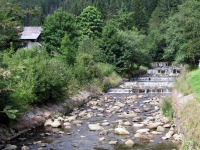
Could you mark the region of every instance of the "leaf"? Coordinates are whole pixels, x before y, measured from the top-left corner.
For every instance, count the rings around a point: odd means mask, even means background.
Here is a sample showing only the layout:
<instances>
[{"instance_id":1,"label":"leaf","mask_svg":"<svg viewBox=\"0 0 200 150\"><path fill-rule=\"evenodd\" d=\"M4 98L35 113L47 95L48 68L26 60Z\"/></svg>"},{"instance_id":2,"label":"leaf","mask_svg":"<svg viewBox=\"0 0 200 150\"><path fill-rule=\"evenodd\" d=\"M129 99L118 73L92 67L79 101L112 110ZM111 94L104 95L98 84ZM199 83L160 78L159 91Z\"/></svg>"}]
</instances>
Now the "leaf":
<instances>
[{"instance_id":1,"label":"leaf","mask_svg":"<svg viewBox=\"0 0 200 150\"><path fill-rule=\"evenodd\" d=\"M9 113L13 113L14 114L20 111L18 110L11 109L11 110L6 111Z\"/></svg>"},{"instance_id":2,"label":"leaf","mask_svg":"<svg viewBox=\"0 0 200 150\"><path fill-rule=\"evenodd\" d=\"M8 113L6 113L9 118L11 119L15 119L16 117L16 115L12 113L6 112Z\"/></svg>"},{"instance_id":3,"label":"leaf","mask_svg":"<svg viewBox=\"0 0 200 150\"><path fill-rule=\"evenodd\" d=\"M7 105L4 109L4 110L8 110L12 108L12 106L11 105Z\"/></svg>"}]
</instances>

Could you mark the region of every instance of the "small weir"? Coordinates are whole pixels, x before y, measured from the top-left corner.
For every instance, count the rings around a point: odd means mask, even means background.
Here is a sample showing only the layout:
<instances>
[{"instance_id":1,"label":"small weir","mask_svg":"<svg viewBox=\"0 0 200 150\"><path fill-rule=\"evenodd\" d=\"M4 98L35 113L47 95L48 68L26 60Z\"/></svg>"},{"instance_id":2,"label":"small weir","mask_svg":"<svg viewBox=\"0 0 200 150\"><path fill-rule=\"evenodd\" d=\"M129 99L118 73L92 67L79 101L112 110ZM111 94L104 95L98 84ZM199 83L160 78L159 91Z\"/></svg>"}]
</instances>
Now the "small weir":
<instances>
[{"instance_id":1,"label":"small weir","mask_svg":"<svg viewBox=\"0 0 200 150\"><path fill-rule=\"evenodd\" d=\"M172 88L174 79L177 73L171 74L172 75L167 74L163 74L163 76L158 76L146 74L146 76L137 77L131 78L129 82L125 82L117 88L112 88L104 95L97 99L93 99L82 107L80 108L75 108L71 113L64 116L54 116L50 119L53 121L60 121L62 125L58 128L54 128L50 126L40 127L33 130L11 141L11 144L17 145L19 150L25 145L31 150L178 150L178 146L180 143L180 135L176 134L176 130L174 124L170 120L163 116L160 110L160 103L161 97L169 94ZM169 67L167 63L155 63L154 67Z\"/></svg>"}]
</instances>

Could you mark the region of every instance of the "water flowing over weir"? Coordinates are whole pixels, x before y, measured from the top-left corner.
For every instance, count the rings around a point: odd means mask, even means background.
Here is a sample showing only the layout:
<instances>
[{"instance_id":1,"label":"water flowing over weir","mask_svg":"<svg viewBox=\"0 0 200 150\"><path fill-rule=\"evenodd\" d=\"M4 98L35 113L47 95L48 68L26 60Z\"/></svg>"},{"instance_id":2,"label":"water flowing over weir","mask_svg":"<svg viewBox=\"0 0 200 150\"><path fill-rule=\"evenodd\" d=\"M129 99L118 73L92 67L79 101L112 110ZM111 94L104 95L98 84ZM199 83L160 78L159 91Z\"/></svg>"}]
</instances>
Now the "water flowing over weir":
<instances>
[{"instance_id":1,"label":"water flowing over weir","mask_svg":"<svg viewBox=\"0 0 200 150\"><path fill-rule=\"evenodd\" d=\"M61 124L61 128L52 128L51 126L41 127L21 136L10 143L17 145L19 149L25 145L32 150L108 150L174 150L178 149L179 136L176 132L174 124L168 119L160 114L160 101L161 97L169 94L172 88L174 79L178 74L177 72L168 72L160 74L147 74L144 76L131 78L129 82L125 82L117 88L112 88L104 95L97 99L93 99L82 107L80 108L75 108L69 115L60 117L54 116L51 120L60 120ZM169 68L168 63L154 63L154 69L161 68Z\"/></svg>"}]
</instances>

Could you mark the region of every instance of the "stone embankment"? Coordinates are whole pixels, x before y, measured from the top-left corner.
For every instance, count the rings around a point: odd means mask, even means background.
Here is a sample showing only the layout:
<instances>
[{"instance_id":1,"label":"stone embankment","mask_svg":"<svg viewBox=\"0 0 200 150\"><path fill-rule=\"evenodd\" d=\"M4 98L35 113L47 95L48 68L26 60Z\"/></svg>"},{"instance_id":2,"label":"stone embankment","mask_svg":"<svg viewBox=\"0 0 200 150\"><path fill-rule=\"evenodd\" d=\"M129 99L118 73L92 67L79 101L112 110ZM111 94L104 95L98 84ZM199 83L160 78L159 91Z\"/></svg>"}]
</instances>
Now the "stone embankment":
<instances>
[{"instance_id":1,"label":"stone embankment","mask_svg":"<svg viewBox=\"0 0 200 150\"><path fill-rule=\"evenodd\" d=\"M97 97L98 96L93 93L92 93L84 91L82 92L81 92L77 95L68 99L65 101L61 103L55 104L50 104L50 103L44 106L40 107L34 107L30 108L30 110L20 115L16 123L13 127L14 128L8 128L4 126L6 125L0 125L0 144L10 140L20 135L21 134L26 132L30 130L39 126L43 125L48 118L54 118L70 112L75 107L79 107L81 106L90 100L95 97ZM0 148L1 150L1 146Z\"/></svg>"}]
</instances>

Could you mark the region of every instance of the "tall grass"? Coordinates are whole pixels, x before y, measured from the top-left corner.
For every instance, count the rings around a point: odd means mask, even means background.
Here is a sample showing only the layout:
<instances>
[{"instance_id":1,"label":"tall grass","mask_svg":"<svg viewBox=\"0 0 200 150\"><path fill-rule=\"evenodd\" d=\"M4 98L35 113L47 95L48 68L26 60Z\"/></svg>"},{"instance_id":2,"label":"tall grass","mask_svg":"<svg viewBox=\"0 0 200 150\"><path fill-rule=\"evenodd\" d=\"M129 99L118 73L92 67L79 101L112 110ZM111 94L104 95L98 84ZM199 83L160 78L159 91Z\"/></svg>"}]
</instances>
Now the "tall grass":
<instances>
[{"instance_id":1,"label":"tall grass","mask_svg":"<svg viewBox=\"0 0 200 150\"><path fill-rule=\"evenodd\" d=\"M186 72L188 71L184 68L182 71L182 72L178 78L177 77L174 84L174 88L178 91L181 92L184 96L187 95L188 95L193 92L192 91L192 90L190 82L190 76L189 72Z\"/></svg>"},{"instance_id":2,"label":"tall grass","mask_svg":"<svg viewBox=\"0 0 200 150\"><path fill-rule=\"evenodd\" d=\"M171 97L168 96L164 97L164 98L161 104L161 108L164 115L165 116L172 120L173 118L173 110L170 98Z\"/></svg>"}]
</instances>

